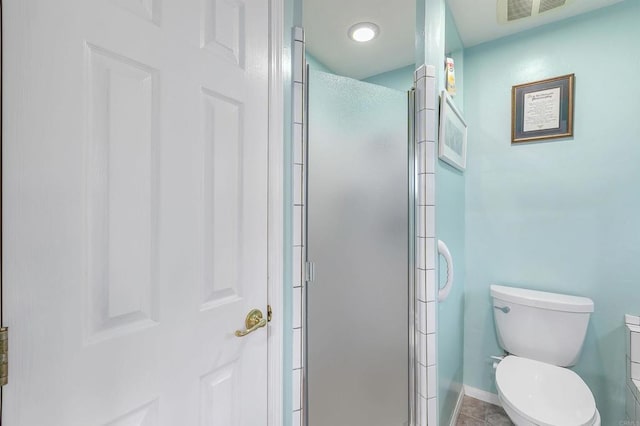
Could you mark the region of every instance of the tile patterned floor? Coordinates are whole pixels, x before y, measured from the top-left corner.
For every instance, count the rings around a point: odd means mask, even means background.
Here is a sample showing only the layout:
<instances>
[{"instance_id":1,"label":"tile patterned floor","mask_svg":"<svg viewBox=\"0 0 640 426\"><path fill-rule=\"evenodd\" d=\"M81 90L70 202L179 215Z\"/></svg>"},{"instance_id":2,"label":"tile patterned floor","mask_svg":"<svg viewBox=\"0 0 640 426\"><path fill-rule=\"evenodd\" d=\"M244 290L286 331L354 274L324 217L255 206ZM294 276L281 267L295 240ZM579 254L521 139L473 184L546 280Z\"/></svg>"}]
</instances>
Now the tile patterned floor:
<instances>
[{"instance_id":1,"label":"tile patterned floor","mask_svg":"<svg viewBox=\"0 0 640 426\"><path fill-rule=\"evenodd\" d=\"M512 426L514 425L501 407L491 404L464 395L464 397L459 416L457 421L456 426Z\"/></svg>"}]
</instances>

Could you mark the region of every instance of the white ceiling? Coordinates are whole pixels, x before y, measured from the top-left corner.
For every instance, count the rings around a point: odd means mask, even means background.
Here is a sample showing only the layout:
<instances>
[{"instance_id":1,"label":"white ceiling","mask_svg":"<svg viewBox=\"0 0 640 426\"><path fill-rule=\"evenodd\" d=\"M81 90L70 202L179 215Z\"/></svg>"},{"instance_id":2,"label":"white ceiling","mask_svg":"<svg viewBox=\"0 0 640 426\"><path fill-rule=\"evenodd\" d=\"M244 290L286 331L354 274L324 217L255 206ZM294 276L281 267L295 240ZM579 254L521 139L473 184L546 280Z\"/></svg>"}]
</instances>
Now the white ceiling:
<instances>
[{"instance_id":1,"label":"white ceiling","mask_svg":"<svg viewBox=\"0 0 640 426\"><path fill-rule=\"evenodd\" d=\"M317 59L337 74L360 79L405 66L414 63L415 19L415 0L303 0L304 24L308 51ZM505 24L497 24L496 0L447 0L455 20L464 45L468 47L560 20L619 2L623 0L576 0L557 10L550 11L529 20L524 19ZM348 38L347 31L351 25L362 21L375 22L380 28L380 34L374 41L367 43L357 43Z\"/></svg>"},{"instance_id":2,"label":"white ceiling","mask_svg":"<svg viewBox=\"0 0 640 426\"><path fill-rule=\"evenodd\" d=\"M504 24L497 24L496 0L447 0L452 13L456 22L460 36L464 45L468 47L550 23L558 21L590 11L617 3L623 0L575 0L562 7L544 13L530 19L526 18Z\"/></svg>"},{"instance_id":3,"label":"white ceiling","mask_svg":"<svg viewBox=\"0 0 640 426\"><path fill-rule=\"evenodd\" d=\"M303 6L306 47L313 56L337 74L359 79L364 78L414 63L415 19L415 0L303 0ZM348 38L347 30L354 24L360 22L374 22L381 28L377 38L367 43L359 43Z\"/></svg>"}]
</instances>

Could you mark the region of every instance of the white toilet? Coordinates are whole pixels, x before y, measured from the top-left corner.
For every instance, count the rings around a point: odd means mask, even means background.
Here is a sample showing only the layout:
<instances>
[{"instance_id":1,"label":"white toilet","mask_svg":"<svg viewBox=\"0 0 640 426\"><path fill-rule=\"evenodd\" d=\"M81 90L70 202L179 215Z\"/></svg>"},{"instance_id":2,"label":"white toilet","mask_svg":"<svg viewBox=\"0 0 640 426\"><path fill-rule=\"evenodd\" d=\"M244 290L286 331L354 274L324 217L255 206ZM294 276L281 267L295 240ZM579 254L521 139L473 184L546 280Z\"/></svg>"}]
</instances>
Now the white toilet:
<instances>
[{"instance_id":1,"label":"white toilet","mask_svg":"<svg viewBox=\"0 0 640 426\"><path fill-rule=\"evenodd\" d=\"M564 367L574 366L578 359L584 342L590 315L594 308L593 300L587 298L495 285L490 285L494 315L499 344L509 354L497 365L496 380L498 395L503 407L513 422L518 426L600 426L600 415L596 407L594 397L585 382L574 372Z\"/></svg>"}]
</instances>

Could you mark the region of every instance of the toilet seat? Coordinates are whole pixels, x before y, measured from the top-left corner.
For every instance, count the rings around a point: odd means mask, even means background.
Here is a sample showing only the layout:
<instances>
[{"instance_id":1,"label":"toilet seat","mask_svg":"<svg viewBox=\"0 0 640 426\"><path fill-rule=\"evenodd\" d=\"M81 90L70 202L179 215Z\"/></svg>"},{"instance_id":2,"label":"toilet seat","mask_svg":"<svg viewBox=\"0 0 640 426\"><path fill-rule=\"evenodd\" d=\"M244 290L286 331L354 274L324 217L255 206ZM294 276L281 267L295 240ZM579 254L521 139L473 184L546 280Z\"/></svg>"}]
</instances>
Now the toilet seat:
<instances>
[{"instance_id":1,"label":"toilet seat","mask_svg":"<svg viewBox=\"0 0 640 426\"><path fill-rule=\"evenodd\" d=\"M590 390L583 380L574 372L565 368L511 355L499 363L496 372L496 380L499 396L507 411L513 411L523 418L523 423L544 426L588 426L596 424L599 417L596 407L594 398Z\"/></svg>"}]
</instances>

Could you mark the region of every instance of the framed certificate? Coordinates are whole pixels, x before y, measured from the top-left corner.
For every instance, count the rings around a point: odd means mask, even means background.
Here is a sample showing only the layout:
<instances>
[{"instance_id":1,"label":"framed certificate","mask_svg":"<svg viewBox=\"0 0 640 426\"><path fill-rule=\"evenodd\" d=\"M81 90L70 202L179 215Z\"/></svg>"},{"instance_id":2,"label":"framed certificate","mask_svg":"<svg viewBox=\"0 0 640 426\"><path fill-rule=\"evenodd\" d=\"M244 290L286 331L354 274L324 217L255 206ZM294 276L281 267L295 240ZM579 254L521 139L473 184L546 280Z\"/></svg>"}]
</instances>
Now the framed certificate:
<instances>
[{"instance_id":1,"label":"framed certificate","mask_svg":"<svg viewBox=\"0 0 640 426\"><path fill-rule=\"evenodd\" d=\"M573 118L574 74L518 85L512 87L512 143L526 142L556 138L573 137Z\"/></svg>"}]
</instances>

